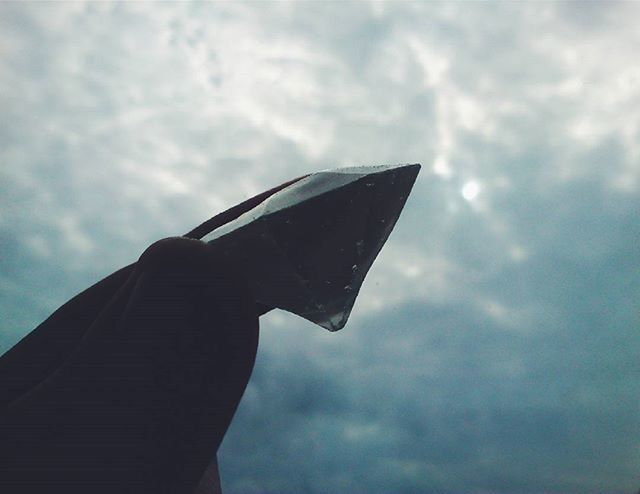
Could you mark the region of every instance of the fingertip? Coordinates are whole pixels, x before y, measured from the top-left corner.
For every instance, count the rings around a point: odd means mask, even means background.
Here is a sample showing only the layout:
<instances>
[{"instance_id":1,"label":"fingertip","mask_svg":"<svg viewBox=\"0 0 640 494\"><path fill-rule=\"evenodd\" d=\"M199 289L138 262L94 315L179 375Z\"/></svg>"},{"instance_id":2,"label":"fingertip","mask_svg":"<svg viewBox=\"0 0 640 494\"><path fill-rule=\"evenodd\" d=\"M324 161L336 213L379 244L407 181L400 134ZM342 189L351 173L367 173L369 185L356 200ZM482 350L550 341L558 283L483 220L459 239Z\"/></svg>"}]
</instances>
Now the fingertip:
<instances>
[{"instance_id":1,"label":"fingertip","mask_svg":"<svg viewBox=\"0 0 640 494\"><path fill-rule=\"evenodd\" d=\"M157 241L152 244L143 252L138 261L137 266L138 271L142 272L183 269L193 268L206 263L209 256L209 250L206 243L196 239L192 239L184 237L169 237Z\"/></svg>"}]
</instances>

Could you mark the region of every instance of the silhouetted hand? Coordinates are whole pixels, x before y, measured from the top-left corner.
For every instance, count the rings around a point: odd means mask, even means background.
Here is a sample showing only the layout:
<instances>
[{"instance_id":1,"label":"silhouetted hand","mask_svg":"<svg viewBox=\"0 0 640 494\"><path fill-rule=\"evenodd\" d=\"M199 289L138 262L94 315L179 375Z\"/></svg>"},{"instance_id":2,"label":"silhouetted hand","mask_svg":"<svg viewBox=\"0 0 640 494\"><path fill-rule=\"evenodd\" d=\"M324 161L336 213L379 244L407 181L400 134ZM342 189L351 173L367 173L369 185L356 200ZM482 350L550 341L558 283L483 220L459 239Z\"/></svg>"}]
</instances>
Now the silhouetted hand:
<instances>
[{"instance_id":1,"label":"silhouetted hand","mask_svg":"<svg viewBox=\"0 0 640 494\"><path fill-rule=\"evenodd\" d=\"M215 456L251 374L258 345L258 310L245 282L231 266L220 265L205 242L179 237L158 241L146 250L133 269L127 268L102 281L91 294L77 296L41 325L31 338L27 337L0 359L0 435L0 492L70 493L75 492L143 493L154 492L187 494L213 492L219 488Z\"/></svg>"}]
</instances>

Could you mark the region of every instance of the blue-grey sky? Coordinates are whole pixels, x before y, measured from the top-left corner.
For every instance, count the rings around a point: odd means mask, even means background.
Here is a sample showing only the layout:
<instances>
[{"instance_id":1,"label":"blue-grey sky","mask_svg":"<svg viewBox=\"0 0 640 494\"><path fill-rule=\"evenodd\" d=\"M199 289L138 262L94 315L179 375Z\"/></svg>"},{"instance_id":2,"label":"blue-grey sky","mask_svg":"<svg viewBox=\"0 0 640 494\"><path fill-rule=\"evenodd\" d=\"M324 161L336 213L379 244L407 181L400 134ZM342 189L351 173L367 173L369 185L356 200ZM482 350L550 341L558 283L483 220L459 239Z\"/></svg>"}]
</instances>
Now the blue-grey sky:
<instances>
[{"instance_id":1,"label":"blue-grey sky","mask_svg":"<svg viewBox=\"0 0 640 494\"><path fill-rule=\"evenodd\" d=\"M261 344L254 374L220 453L223 486L228 493L535 493L635 492L640 486L640 31L640 4L631 2L360 2L160 3L0 3L0 351L5 351L69 297L135 258L155 239L182 233L216 213L257 192L303 173L337 166L419 162L425 165L397 227L370 273L346 329L333 335L295 316L277 311L262 318Z\"/></svg>"}]
</instances>

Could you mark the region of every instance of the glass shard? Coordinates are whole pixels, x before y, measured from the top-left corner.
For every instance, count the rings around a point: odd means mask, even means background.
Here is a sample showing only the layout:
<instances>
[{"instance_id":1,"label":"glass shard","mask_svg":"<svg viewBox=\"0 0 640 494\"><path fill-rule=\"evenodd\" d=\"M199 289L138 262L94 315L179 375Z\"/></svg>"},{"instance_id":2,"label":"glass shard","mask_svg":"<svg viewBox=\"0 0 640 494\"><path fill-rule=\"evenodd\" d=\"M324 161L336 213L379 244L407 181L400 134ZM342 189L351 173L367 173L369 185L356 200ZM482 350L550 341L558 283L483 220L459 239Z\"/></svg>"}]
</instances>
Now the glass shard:
<instances>
[{"instance_id":1,"label":"glass shard","mask_svg":"<svg viewBox=\"0 0 640 494\"><path fill-rule=\"evenodd\" d=\"M258 302L292 312L332 331L340 330L346 323L361 286L368 271L395 225L419 171L421 165L344 168L314 173L284 188L235 220L213 231L203 239L213 245L238 265L243 267Z\"/></svg>"}]
</instances>

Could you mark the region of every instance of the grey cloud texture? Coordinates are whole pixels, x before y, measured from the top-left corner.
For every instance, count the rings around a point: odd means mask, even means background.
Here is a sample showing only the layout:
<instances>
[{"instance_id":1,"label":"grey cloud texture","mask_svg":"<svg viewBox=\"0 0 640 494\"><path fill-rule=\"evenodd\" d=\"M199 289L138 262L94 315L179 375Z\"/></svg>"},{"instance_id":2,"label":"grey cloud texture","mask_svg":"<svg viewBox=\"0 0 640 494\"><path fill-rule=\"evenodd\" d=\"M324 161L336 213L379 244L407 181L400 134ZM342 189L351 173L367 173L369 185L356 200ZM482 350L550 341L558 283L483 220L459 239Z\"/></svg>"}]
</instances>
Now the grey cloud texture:
<instances>
[{"instance_id":1,"label":"grey cloud texture","mask_svg":"<svg viewBox=\"0 0 640 494\"><path fill-rule=\"evenodd\" d=\"M0 4L0 270L1 350L6 350L68 298L115 269L134 260L151 241L180 233L248 196L308 171L344 165L420 162L425 166L400 222L367 279L347 328L331 335L289 314L274 313L262 318L261 347L255 373L220 453L224 488L229 492L634 492L640 485L636 468L640 464L639 267L640 90L638 5L631 2L477 2L9 3Z\"/></svg>"}]
</instances>

